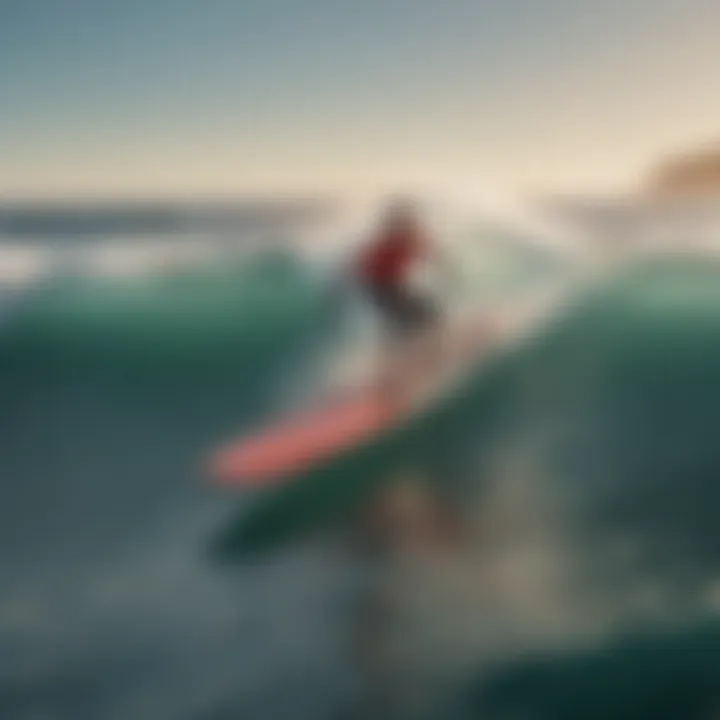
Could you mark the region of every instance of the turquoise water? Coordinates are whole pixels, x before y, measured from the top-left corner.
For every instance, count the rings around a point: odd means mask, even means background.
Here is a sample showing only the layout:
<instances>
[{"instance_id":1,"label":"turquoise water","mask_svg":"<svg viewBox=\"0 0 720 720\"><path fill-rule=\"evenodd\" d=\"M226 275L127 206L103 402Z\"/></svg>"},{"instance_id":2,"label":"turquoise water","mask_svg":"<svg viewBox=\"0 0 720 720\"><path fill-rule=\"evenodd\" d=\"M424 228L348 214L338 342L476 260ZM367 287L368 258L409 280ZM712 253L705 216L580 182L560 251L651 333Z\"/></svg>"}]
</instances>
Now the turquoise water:
<instances>
[{"instance_id":1,"label":"turquoise water","mask_svg":"<svg viewBox=\"0 0 720 720\"><path fill-rule=\"evenodd\" d=\"M347 649L356 567L334 534L374 491L407 467L422 474L460 505L464 522L479 532L439 570L431 565L402 588L410 597L434 587L413 644L403 645L390 676L442 687L432 707L437 716L506 717L510 709L524 717L702 718L717 707L717 578L720 381L720 271L709 263L664 263L633 270L595 291L535 342L495 364L418 422L300 482L279 508L263 494L229 498L206 488L199 463L214 443L278 410L296 394L311 394L319 382L316 361L336 343L343 315L325 287L295 263L275 261L214 265L171 276L53 281L31 294L4 327L0 341L0 577L0 716L10 718L320 718L354 706L363 685ZM436 581L450 564L475 588ZM274 509L248 527L242 520L265 503Z\"/></svg>"}]
</instances>

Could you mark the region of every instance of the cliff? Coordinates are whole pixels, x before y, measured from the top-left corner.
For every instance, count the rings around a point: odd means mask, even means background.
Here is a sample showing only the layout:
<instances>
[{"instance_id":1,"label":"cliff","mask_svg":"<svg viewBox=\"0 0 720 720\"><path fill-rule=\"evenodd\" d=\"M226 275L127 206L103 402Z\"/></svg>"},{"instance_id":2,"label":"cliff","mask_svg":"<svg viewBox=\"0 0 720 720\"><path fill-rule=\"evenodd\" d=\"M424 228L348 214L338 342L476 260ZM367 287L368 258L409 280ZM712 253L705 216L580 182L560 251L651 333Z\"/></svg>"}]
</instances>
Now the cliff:
<instances>
[{"instance_id":1,"label":"cliff","mask_svg":"<svg viewBox=\"0 0 720 720\"><path fill-rule=\"evenodd\" d=\"M720 147L678 156L671 157L659 165L657 169L651 173L646 188L650 195L665 197L709 196L716 196L720 198Z\"/></svg>"}]
</instances>

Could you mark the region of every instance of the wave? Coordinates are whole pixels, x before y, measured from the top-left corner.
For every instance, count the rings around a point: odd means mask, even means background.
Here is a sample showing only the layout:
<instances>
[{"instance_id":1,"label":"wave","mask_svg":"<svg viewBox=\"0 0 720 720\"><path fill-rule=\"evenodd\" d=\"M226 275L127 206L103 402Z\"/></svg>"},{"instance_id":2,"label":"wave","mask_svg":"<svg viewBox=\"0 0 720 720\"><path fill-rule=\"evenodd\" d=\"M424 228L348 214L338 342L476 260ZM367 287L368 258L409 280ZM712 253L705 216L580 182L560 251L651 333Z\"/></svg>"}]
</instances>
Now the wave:
<instances>
[{"instance_id":1,"label":"wave","mask_svg":"<svg viewBox=\"0 0 720 720\"><path fill-rule=\"evenodd\" d=\"M0 529L0 639L15 672L0 690L0 706L6 714L53 710L57 716L150 714L159 718L284 714L291 703L297 717L321 717L348 699L341 605L355 570L321 532L345 525L370 497L408 467L460 505L469 540L459 552L390 573L400 586L401 616L414 639L401 647L389 679L406 689L491 676L494 668L523 673L527 656L584 638L579 654L601 648L613 629L653 613L659 618L709 610L714 599L714 415L716 379L715 276L707 264L639 269L595 293L533 341L472 378L459 394L414 425L316 475L268 524L256 524L251 544L278 551L273 563L241 563L231 569L208 563L207 541L255 512L263 496L217 497L206 490L197 463L218 440L287 407L293 394L311 393L324 374L322 362L348 329L322 270L307 267L304 251L194 261L181 271L144 272L129 261L123 272L53 275L32 288L0 334L1 503L13 509ZM467 294L479 302L502 302L505 287L526 287L534 260L521 272L498 251L486 265L479 250L467 269ZM548 262L546 280L566 270ZM653 432L663 444L657 461ZM329 251L323 263L341 260Z\"/></svg>"}]
</instances>

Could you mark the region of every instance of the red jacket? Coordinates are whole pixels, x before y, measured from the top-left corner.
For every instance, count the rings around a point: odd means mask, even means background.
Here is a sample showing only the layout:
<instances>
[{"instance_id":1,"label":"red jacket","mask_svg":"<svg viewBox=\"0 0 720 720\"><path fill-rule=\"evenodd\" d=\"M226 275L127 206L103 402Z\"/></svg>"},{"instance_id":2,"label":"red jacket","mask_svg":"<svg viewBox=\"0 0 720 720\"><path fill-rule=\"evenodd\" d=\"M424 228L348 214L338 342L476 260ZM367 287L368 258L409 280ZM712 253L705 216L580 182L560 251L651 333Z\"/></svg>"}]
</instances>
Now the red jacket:
<instances>
[{"instance_id":1,"label":"red jacket","mask_svg":"<svg viewBox=\"0 0 720 720\"><path fill-rule=\"evenodd\" d=\"M359 264L359 273L362 280L368 284L386 286L394 286L401 285L405 280L412 265L424 252L425 243L422 237L414 233L397 234L380 236L374 240L361 256Z\"/></svg>"}]
</instances>

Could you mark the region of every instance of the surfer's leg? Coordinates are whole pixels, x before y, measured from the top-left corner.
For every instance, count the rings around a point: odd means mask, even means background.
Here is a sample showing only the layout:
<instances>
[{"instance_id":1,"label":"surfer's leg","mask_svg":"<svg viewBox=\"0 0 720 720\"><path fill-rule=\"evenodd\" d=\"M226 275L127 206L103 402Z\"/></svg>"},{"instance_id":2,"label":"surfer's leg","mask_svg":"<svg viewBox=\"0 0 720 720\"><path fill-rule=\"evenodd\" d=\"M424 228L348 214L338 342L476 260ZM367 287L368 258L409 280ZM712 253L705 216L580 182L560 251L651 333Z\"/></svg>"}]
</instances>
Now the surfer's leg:
<instances>
[{"instance_id":1,"label":"surfer's leg","mask_svg":"<svg viewBox=\"0 0 720 720\"><path fill-rule=\"evenodd\" d=\"M408 340L404 356L404 371L407 385L411 394L415 393L439 371L442 360L442 352L444 345L443 327L440 318L439 310L434 302L429 298L408 293L403 296L405 334Z\"/></svg>"},{"instance_id":2,"label":"surfer's leg","mask_svg":"<svg viewBox=\"0 0 720 720\"><path fill-rule=\"evenodd\" d=\"M426 298L420 298L418 311L419 317L418 322L421 336L423 361L427 364L427 372L435 372L442 361L445 336L445 326L439 306L433 300Z\"/></svg>"},{"instance_id":3,"label":"surfer's leg","mask_svg":"<svg viewBox=\"0 0 720 720\"><path fill-rule=\"evenodd\" d=\"M376 304L381 314L383 323L383 334L378 368L378 390L384 403L403 404L406 399L407 358L409 337L407 310L401 289L396 287L386 287L377 291L375 298Z\"/></svg>"},{"instance_id":4,"label":"surfer's leg","mask_svg":"<svg viewBox=\"0 0 720 720\"><path fill-rule=\"evenodd\" d=\"M364 288L365 295L370 304L374 307L380 322L379 341L377 347L377 354L374 388L382 400L392 383L390 363L394 342L394 330L391 303L384 287L368 283Z\"/></svg>"},{"instance_id":5,"label":"surfer's leg","mask_svg":"<svg viewBox=\"0 0 720 720\"><path fill-rule=\"evenodd\" d=\"M388 286L371 289L371 297L382 318L383 332L380 355L377 387L383 401L403 406L411 402L415 395L436 369L442 344L438 309L432 300L416 294L401 286Z\"/></svg>"}]
</instances>

